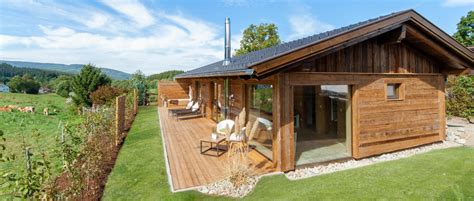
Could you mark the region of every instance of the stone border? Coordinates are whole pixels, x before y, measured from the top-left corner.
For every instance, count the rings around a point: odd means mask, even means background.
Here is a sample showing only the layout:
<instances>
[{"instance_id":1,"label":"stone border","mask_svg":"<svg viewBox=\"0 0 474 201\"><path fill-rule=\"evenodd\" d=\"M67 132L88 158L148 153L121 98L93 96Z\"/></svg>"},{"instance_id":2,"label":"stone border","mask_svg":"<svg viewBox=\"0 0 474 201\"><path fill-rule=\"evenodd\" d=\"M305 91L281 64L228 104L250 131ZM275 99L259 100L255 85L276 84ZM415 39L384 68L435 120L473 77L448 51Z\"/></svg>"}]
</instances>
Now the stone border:
<instances>
[{"instance_id":1,"label":"stone border","mask_svg":"<svg viewBox=\"0 0 474 201\"><path fill-rule=\"evenodd\" d=\"M286 173L285 176L290 180L297 180L336 172L370 165L383 162L396 160L413 156L421 153L425 153L434 150L443 149L462 146L462 145L455 142L448 141L444 141L444 142L433 144L423 146L404 150L396 152L389 153L377 156L358 160L353 159L348 161L337 163L332 163L325 165L307 168L300 169Z\"/></svg>"},{"instance_id":2,"label":"stone border","mask_svg":"<svg viewBox=\"0 0 474 201\"><path fill-rule=\"evenodd\" d=\"M227 179L222 180L214 183L202 186L201 186L196 190L202 193L211 195L220 196L225 196L235 198L242 198L244 197L253 191L256 185L257 185L261 178L269 176L284 174L283 172L273 172L266 174L257 176L253 176L249 178L250 181L248 185L244 185L238 188L234 188L230 181Z\"/></svg>"}]
</instances>

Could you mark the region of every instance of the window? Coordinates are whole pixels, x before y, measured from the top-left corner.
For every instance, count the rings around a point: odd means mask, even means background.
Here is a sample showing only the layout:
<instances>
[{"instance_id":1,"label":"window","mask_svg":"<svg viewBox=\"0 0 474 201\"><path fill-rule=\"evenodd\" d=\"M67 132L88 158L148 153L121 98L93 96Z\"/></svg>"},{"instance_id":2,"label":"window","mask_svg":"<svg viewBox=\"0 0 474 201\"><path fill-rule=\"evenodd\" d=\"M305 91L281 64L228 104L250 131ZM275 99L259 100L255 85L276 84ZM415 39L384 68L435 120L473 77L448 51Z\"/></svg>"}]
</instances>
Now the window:
<instances>
[{"instance_id":1,"label":"window","mask_svg":"<svg viewBox=\"0 0 474 201\"><path fill-rule=\"evenodd\" d=\"M256 84L254 85L250 85L249 100L250 105L250 109L258 110L260 112L265 113L271 115L272 113L272 85L262 84Z\"/></svg>"},{"instance_id":2,"label":"window","mask_svg":"<svg viewBox=\"0 0 474 201\"><path fill-rule=\"evenodd\" d=\"M401 100L403 99L402 94L401 84L399 83L388 83L386 89L386 96L387 100Z\"/></svg>"},{"instance_id":3,"label":"window","mask_svg":"<svg viewBox=\"0 0 474 201\"><path fill-rule=\"evenodd\" d=\"M249 143L253 147L260 153L267 157L268 159L272 160L273 154L272 150L273 138L273 125L272 106L273 86L268 84L252 84L247 86L247 94L248 114L247 112L248 121L253 124L257 120L259 123L259 129L254 133L252 138Z\"/></svg>"}]
</instances>

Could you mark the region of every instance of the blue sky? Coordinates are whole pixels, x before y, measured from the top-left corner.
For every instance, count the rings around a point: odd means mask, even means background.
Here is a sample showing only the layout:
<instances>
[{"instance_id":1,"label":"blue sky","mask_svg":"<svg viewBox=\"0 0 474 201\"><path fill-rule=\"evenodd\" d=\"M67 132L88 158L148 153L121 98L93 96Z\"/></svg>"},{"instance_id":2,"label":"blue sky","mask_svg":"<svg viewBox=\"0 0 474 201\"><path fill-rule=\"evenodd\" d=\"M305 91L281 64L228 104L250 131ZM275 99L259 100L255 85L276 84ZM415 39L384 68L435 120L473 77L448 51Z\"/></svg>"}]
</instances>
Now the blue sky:
<instances>
[{"instance_id":1,"label":"blue sky","mask_svg":"<svg viewBox=\"0 0 474 201\"><path fill-rule=\"evenodd\" d=\"M131 73L139 69L148 74L174 69L189 70L222 59L223 53L224 17L230 17L232 24L232 49L237 48L243 31L249 24L274 23L279 27L280 38L285 42L401 10L414 9L449 34L455 33L460 17L466 15L469 10L474 10L474 0L422 0L418 1L404 0L350 0L346 1L330 0L315 1L293 0L192 0L169 0L165 1L139 0L117 0L81 1L65 0L61 1L49 0L44 1L22 0L0 0L0 59L60 63L90 63Z\"/></svg>"}]
</instances>

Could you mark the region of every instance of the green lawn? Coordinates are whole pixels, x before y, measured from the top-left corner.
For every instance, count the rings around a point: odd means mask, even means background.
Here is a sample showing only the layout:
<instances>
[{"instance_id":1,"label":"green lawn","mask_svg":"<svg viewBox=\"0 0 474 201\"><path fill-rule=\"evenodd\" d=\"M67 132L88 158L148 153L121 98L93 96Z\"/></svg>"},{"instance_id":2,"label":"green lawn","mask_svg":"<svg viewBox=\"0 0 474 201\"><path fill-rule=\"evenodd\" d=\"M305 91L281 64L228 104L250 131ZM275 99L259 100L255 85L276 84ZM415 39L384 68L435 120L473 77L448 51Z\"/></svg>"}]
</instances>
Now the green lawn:
<instances>
[{"instance_id":1,"label":"green lawn","mask_svg":"<svg viewBox=\"0 0 474 201\"><path fill-rule=\"evenodd\" d=\"M25 141L29 144L31 144L34 152L39 148L49 151L56 143L55 138L61 133L58 127L59 121L73 123L79 121L79 117L68 111L64 98L54 94L33 95L14 93L0 93L0 108L7 105L28 106L34 106L36 111L34 114L26 113L22 113L18 111L14 111L10 113L6 112L0 112L0 130L3 130L7 139L6 143L8 152L12 151L13 152L20 156L14 163L0 163L0 172L8 169L17 168L21 165L24 165L21 150L21 145L24 135ZM43 110L46 106L49 108L51 115L47 116L43 116ZM58 168L54 169L58 171L60 162L51 157L54 166ZM40 136L36 138L32 137L35 132L39 132ZM52 112L55 107L59 111L56 115ZM5 189L0 189L0 195L3 194Z\"/></svg>"},{"instance_id":2,"label":"green lawn","mask_svg":"<svg viewBox=\"0 0 474 201\"><path fill-rule=\"evenodd\" d=\"M291 181L282 175L267 177L263 178L257 185L257 187L245 200L346 200L402 199L417 200L452 200L459 199L474 200L474 149L465 147L434 151L399 160L381 163L374 165L296 181ZM229 198L207 196L194 191L175 193L170 193L166 172L159 126L155 107L141 107L138 115L127 138L107 183L103 200L219 200Z\"/></svg>"}]
</instances>

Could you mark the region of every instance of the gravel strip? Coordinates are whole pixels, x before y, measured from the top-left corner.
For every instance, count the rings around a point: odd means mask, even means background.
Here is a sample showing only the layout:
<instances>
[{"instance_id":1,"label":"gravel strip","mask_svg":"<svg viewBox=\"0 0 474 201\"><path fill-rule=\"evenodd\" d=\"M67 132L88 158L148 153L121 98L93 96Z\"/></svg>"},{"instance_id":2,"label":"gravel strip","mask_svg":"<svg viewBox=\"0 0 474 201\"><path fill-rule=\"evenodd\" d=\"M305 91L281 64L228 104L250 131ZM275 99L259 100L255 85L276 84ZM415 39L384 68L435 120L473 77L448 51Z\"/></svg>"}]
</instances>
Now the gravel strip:
<instances>
[{"instance_id":1,"label":"gravel strip","mask_svg":"<svg viewBox=\"0 0 474 201\"><path fill-rule=\"evenodd\" d=\"M202 193L214 195L227 196L237 198L241 198L245 196L252 191L255 186L260 178L261 177L252 176L254 177L250 177L248 183L245 185L243 185L238 188L234 188L233 184L228 180L230 179L225 179L221 181L198 188L197 190Z\"/></svg>"},{"instance_id":2,"label":"gravel strip","mask_svg":"<svg viewBox=\"0 0 474 201\"><path fill-rule=\"evenodd\" d=\"M395 160L412 156L416 154L423 153L433 150L439 149L443 149L453 147L462 146L461 144L454 142L449 141L445 141L445 142L428 145L396 152L385 154L378 156L363 159L359 160L350 160L345 162L337 163L331 163L327 165L318 166L309 168L300 169L286 173L286 177L291 180L296 180L334 172L344 170L360 167L382 162L387 161Z\"/></svg>"}]
</instances>

